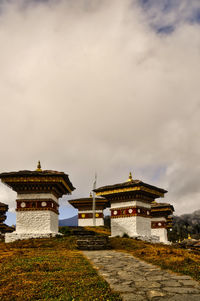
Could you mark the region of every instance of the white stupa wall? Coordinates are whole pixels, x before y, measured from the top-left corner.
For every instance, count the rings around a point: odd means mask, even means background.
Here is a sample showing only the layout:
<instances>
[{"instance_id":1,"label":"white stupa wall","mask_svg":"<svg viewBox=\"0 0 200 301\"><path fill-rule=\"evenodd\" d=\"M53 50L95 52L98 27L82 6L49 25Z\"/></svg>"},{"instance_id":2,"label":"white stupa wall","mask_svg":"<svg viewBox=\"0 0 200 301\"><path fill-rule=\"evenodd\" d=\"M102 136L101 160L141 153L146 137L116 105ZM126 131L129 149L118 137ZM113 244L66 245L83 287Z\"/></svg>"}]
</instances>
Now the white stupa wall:
<instances>
[{"instance_id":1,"label":"white stupa wall","mask_svg":"<svg viewBox=\"0 0 200 301\"><path fill-rule=\"evenodd\" d=\"M58 198L57 198L51 193L41 193L29 194L21 193L19 194L18 192L17 197L18 200L22 199L26 199L28 200L28 199L32 200L41 199L51 199L55 201L57 203L59 203Z\"/></svg>"},{"instance_id":2,"label":"white stupa wall","mask_svg":"<svg viewBox=\"0 0 200 301\"><path fill-rule=\"evenodd\" d=\"M5 242L8 243L17 240L22 239L37 238L48 237L52 237L59 234L58 229L58 215L54 211L48 210L38 209L36 210L24 210L16 212L16 231L10 233L6 233L5 238ZM54 201L58 204L58 200L53 194L49 193L43 193L27 194L21 193L23 194L17 194L17 200L34 200L32 201L42 199L45 201L45 199L50 199Z\"/></svg>"},{"instance_id":3,"label":"white stupa wall","mask_svg":"<svg viewBox=\"0 0 200 301\"><path fill-rule=\"evenodd\" d=\"M52 211L48 210L37 210L35 211L20 211L16 212L16 232L19 233L58 233L58 214Z\"/></svg>"},{"instance_id":4,"label":"white stupa wall","mask_svg":"<svg viewBox=\"0 0 200 301\"><path fill-rule=\"evenodd\" d=\"M32 210L28 211L17 211L16 214L16 232L19 233L58 233L58 214L50 210ZM17 194L17 199L20 200L26 199L29 200L36 200L43 199L43 200L47 199L51 199L57 203L58 203L58 199L51 193L43 193L27 194L21 193L23 194Z\"/></svg>"},{"instance_id":5,"label":"white stupa wall","mask_svg":"<svg viewBox=\"0 0 200 301\"><path fill-rule=\"evenodd\" d=\"M163 227L161 228L152 228L151 231L151 235L154 236L158 236L160 240L160 242L167 244L169 243L167 233L167 229ZM155 217L150 220L153 222L158 222L156 223L162 222L166 222L166 218L162 217Z\"/></svg>"},{"instance_id":6,"label":"white stupa wall","mask_svg":"<svg viewBox=\"0 0 200 301\"><path fill-rule=\"evenodd\" d=\"M152 219L138 216L133 216L133 217L113 218L111 218L111 236L122 236L126 234L131 237L140 236L145 236L150 237L151 235L151 220Z\"/></svg>"},{"instance_id":7,"label":"white stupa wall","mask_svg":"<svg viewBox=\"0 0 200 301\"><path fill-rule=\"evenodd\" d=\"M142 207L147 209L151 209L151 204L135 200L130 200L132 201L115 202L117 203L112 202L111 205L111 209L118 208L124 208L134 206Z\"/></svg>"},{"instance_id":8,"label":"white stupa wall","mask_svg":"<svg viewBox=\"0 0 200 301\"><path fill-rule=\"evenodd\" d=\"M81 227L90 226L94 226L93 222L93 218L78 218L78 226L83 226ZM103 217L101 218L102 217L97 217L96 219L95 217L96 225L97 226L104 226L104 221ZM85 211L79 211L79 214L93 214L93 211L89 210ZM103 211L101 210L96 210L95 212L96 214L101 213L103 213Z\"/></svg>"},{"instance_id":9,"label":"white stupa wall","mask_svg":"<svg viewBox=\"0 0 200 301\"><path fill-rule=\"evenodd\" d=\"M6 233L5 236L5 243L8 243L13 242L17 240L21 240L35 238L47 238L54 237L58 234L54 233L18 233L15 231L11 233Z\"/></svg>"},{"instance_id":10,"label":"white stupa wall","mask_svg":"<svg viewBox=\"0 0 200 301\"><path fill-rule=\"evenodd\" d=\"M140 236L150 237L151 235L151 220L150 216L145 217L141 216L130 216L128 217L111 217L111 236L122 236L126 234L131 237ZM134 200L131 201L115 202L111 202L111 209L130 208L128 207L144 208L149 211L149 215L150 215L151 205L148 203L143 202Z\"/></svg>"},{"instance_id":11,"label":"white stupa wall","mask_svg":"<svg viewBox=\"0 0 200 301\"><path fill-rule=\"evenodd\" d=\"M78 226L83 226L81 227L90 226L94 226L93 223L93 219L91 218L87 218L89 219L79 219L78 222ZM96 226L104 226L104 222L103 218L96 218Z\"/></svg>"}]
</instances>

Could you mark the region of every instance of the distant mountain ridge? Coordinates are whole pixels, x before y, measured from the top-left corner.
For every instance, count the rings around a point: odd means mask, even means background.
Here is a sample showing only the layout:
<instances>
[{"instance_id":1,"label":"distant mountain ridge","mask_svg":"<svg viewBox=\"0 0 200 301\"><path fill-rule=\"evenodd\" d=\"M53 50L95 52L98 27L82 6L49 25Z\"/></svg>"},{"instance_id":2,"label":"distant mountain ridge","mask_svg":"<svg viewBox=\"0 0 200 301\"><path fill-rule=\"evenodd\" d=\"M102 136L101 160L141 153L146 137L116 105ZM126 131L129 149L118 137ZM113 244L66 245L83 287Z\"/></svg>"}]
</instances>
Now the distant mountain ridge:
<instances>
[{"instance_id":1,"label":"distant mountain ridge","mask_svg":"<svg viewBox=\"0 0 200 301\"><path fill-rule=\"evenodd\" d=\"M200 210L197 210L190 214L183 214L179 216L174 216L173 219L173 224L172 231L168 233L168 235L172 241L178 241L176 240L187 238L189 233L192 237L192 238L199 239L200 239Z\"/></svg>"},{"instance_id":2,"label":"distant mountain ridge","mask_svg":"<svg viewBox=\"0 0 200 301\"><path fill-rule=\"evenodd\" d=\"M78 215L76 215L72 217L71 218L59 220L59 226L74 226L74 227L78 226Z\"/></svg>"},{"instance_id":3,"label":"distant mountain ridge","mask_svg":"<svg viewBox=\"0 0 200 301\"><path fill-rule=\"evenodd\" d=\"M179 216L174 216L175 221L178 222L184 222L188 224L195 225L200 224L200 210L197 210L192 213L190 214L183 214Z\"/></svg>"}]
</instances>

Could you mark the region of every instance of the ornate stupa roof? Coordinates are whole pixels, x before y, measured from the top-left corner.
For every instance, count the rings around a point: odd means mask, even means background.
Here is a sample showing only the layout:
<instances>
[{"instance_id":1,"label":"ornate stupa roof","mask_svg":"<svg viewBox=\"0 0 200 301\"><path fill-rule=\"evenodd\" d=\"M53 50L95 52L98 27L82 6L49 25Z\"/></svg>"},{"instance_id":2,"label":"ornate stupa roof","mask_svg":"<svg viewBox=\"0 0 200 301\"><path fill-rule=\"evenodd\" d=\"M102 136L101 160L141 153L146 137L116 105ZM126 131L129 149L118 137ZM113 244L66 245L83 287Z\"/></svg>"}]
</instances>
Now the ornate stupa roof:
<instances>
[{"instance_id":1,"label":"ornate stupa roof","mask_svg":"<svg viewBox=\"0 0 200 301\"><path fill-rule=\"evenodd\" d=\"M164 216L169 217L169 221L170 221L170 217L169 216L173 215L174 209L173 205L172 205L168 203L161 203L153 202L151 205L151 215L155 217L158 216Z\"/></svg>"},{"instance_id":2,"label":"ornate stupa roof","mask_svg":"<svg viewBox=\"0 0 200 301\"><path fill-rule=\"evenodd\" d=\"M90 197L82 198L73 199L68 201L71 205L77 209L82 210L80 209L87 210L92 210L93 203L93 199L91 194L90 193ZM103 209L107 207L108 205L108 201L104 198L96 198L95 196L95 205L96 209Z\"/></svg>"},{"instance_id":3,"label":"ornate stupa roof","mask_svg":"<svg viewBox=\"0 0 200 301\"><path fill-rule=\"evenodd\" d=\"M8 208L8 205L1 202L0 203L0 208Z\"/></svg>"},{"instance_id":4,"label":"ornate stupa roof","mask_svg":"<svg viewBox=\"0 0 200 301\"><path fill-rule=\"evenodd\" d=\"M2 224L6 219L6 213L8 210L8 205L5 204L0 202L0 233L3 233L2 228Z\"/></svg>"},{"instance_id":5,"label":"ornate stupa roof","mask_svg":"<svg viewBox=\"0 0 200 301\"><path fill-rule=\"evenodd\" d=\"M6 213L6 212L8 209L8 205L5 204L0 202L0 214L2 214Z\"/></svg>"},{"instance_id":6,"label":"ornate stupa roof","mask_svg":"<svg viewBox=\"0 0 200 301\"><path fill-rule=\"evenodd\" d=\"M106 197L112 194L120 194L130 192L143 192L153 196L155 198L163 197L166 192L167 194L167 191L161 188L145 183L143 181L135 179L132 179L132 175L130 172L128 181L117 184L100 187L94 190L95 191L97 195L105 196Z\"/></svg>"},{"instance_id":7,"label":"ornate stupa roof","mask_svg":"<svg viewBox=\"0 0 200 301\"><path fill-rule=\"evenodd\" d=\"M0 223L0 234L3 233L3 234L6 233L10 233L14 231L15 230L14 227L9 226L3 223Z\"/></svg>"},{"instance_id":8,"label":"ornate stupa roof","mask_svg":"<svg viewBox=\"0 0 200 301\"><path fill-rule=\"evenodd\" d=\"M50 190L49 193L53 189L56 193L59 198L64 194L69 194L75 189L69 179L68 175L63 172L60 172L52 170L42 170L41 167L40 162L38 162L37 169L34 171L27 170L23 170L15 172L5 172L0 174L0 178L2 182L15 191L19 193L37 192L41 192Z\"/></svg>"}]
</instances>

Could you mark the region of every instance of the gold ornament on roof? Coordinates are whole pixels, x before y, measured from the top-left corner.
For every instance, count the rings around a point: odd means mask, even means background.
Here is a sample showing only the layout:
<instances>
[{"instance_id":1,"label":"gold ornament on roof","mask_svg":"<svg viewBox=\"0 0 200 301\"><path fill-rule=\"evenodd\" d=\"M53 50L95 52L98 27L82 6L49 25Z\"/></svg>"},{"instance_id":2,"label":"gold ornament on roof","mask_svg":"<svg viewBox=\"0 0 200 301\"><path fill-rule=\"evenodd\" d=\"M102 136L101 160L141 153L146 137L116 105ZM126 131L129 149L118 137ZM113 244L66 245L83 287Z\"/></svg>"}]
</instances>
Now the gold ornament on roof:
<instances>
[{"instance_id":1,"label":"gold ornament on roof","mask_svg":"<svg viewBox=\"0 0 200 301\"><path fill-rule=\"evenodd\" d=\"M39 160L38 162L36 171L42 171L41 166L41 164Z\"/></svg>"},{"instance_id":2,"label":"gold ornament on roof","mask_svg":"<svg viewBox=\"0 0 200 301\"><path fill-rule=\"evenodd\" d=\"M130 171L128 180L129 182L133 180L132 177L132 173Z\"/></svg>"},{"instance_id":3,"label":"gold ornament on roof","mask_svg":"<svg viewBox=\"0 0 200 301\"><path fill-rule=\"evenodd\" d=\"M189 233L188 235L188 239L191 239L191 235Z\"/></svg>"},{"instance_id":4,"label":"gold ornament on roof","mask_svg":"<svg viewBox=\"0 0 200 301\"><path fill-rule=\"evenodd\" d=\"M92 198L92 193L90 191L90 198Z\"/></svg>"}]
</instances>

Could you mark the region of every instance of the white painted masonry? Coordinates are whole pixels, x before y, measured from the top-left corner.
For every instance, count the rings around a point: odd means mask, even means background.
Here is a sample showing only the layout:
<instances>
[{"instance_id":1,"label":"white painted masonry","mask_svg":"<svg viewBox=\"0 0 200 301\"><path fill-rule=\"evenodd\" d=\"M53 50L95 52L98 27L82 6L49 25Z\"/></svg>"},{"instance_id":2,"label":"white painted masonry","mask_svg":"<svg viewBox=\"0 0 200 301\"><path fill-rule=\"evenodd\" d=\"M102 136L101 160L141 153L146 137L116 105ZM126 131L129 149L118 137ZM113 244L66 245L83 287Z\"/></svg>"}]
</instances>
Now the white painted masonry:
<instances>
[{"instance_id":1,"label":"white painted masonry","mask_svg":"<svg viewBox=\"0 0 200 301\"><path fill-rule=\"evenodd\" d=\"M52 211L48 210L37 210L35 211L20 211L16 212L16 232L19 233L58 233L58 215Z\"/></svg>"},{"instance_id":2,"label":"white painted masonry","mask_svg":"<svg viewBox=\"0 0 200 301\"><path fill-rule=\"evenodd\" d=\"M93 226L93 219L91 218L86 218L84 219L78 219L78 226L84 226L82 227L87 226ZM96 226L104 226L104 222L103 218L96 218Z\"/></svg>"},{"instance_id":3,"label":"white painted masonry","mask_svg":"<svg viewBox=\"0 0 200 301\"><path fill-rule=\"evenodd\" d=\"M147 217L135 216L131 216L133 217L127 217L111 218L111 236L122 236L125 234L129 235L130 237L141 236L145 236L150 237L151 235L151 219ZM112 202L111 205L111 209L118 208L135 207L140 207L151 210L151 204L135 200L130 201L130 200L126 201L126 200L122 202Z\"/></svg>"},{"instance_id":4,"label":"white painted masonry","mask_svg":"<svg viewBox=\"0 0 200 301\"><path fill-rule=\"evenodd\" d=\"M30 200L39 199L51 199L58 203L58 200L53 194L49 193L41 193L29 194L19 193L21 194L17 194L17 198L18 200L23 199L32 199Z\"/></svg>"},{"instance_id":5,"label":"white painted masonry","mask_svg":"<svg viewBox=\"0 0 200 301\"><path fill-rule=\"evenodd\" d=\"M6 233L5 238L5 242L10 242L21 239L37 238L44 237L51 237L61 233L58 232L58 214L50 210L44 210L32 210L16 211L16 231L12 233ZM17 194L17 199L19 200L26 199L30 200L47 199L51 199L58 203L58 199L54 195L50 193L43 193L27 194L21 193L23 194Z\"/></svg>"},{"instance_id":6,"label":"white painted masonry","mask_svg":"<svg viewBox=\"0 0 200 301\"><path fill-rule=\"evenodd\" d=\"M159 237L160 241L161 242L166 244L170 244L169 243L167 235L167 229L163 228L157 228L155 229L151 229L151 235L154 235ZM155 217L150 220L153 222L157 222L162 221L166 222L166 219L163 217Z\"/></svg>"},{"instance_id":7,"label":"white painted masonry","mask_svg":"<svg viewBox=\"0 0 200 301\"><path fill-rule=\"evenodd\" d=\"M46 234L42 233L41 234L33 233L22 233L18 234L16 231L11 233L6 233L5 236L5 243L9 243L17 240L21 240L35 238L47 238L54 237L58 234L54 233L44 233ZM60 235L63 235L59 233L57 233Z\"/></svg>"},{"instance_id":8,"label":"white painted masonry","mask_svg":"<svg viewBox=\"0 0 200 301\"><path fill-rule=\"evenodd\" d=\"M111 218L111 235L112 237L117 236L122 236L125 234L129 235L130 237L141 236L145 236L150 237L151 235L151 218L147 218L138 216L133 216L133 217L113 218Z\"/></svg>"}]
</instances>

